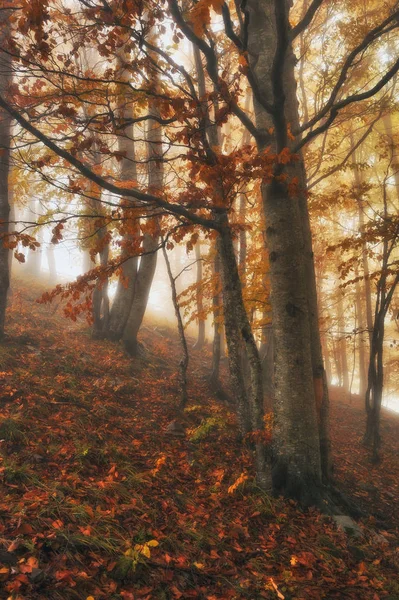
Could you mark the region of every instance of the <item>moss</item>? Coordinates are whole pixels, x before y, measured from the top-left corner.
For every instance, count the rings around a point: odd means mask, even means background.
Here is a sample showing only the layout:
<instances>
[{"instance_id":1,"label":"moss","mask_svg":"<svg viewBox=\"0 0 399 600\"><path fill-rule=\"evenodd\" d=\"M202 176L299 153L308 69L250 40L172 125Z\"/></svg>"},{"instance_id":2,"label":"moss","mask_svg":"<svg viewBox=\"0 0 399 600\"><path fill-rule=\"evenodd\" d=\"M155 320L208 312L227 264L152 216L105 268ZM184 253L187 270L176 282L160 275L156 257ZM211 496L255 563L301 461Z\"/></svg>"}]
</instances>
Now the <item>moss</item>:
<instances>
[{"instance_id":1,"label":"moss","mask_svg":"<svg viewBox=\"0 0 399 600\"><path fill-rule=\"evenodd\" d=\"M193 432L189 438L191 442L198 442L208 438L210 434L214 433L215 431L219 431L225 428L226 425L223 419L219 417L211 417L204 420Z\"/></svg>"}]
</instances>

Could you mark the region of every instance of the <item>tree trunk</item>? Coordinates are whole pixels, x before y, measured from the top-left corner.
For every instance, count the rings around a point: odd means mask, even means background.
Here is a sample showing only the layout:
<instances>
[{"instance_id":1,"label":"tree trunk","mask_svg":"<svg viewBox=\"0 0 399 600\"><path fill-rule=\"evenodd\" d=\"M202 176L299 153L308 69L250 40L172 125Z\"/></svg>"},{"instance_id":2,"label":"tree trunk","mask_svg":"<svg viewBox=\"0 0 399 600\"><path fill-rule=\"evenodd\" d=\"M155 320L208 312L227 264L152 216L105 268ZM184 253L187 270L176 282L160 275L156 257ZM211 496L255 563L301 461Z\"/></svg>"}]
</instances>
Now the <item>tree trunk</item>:
<instances>
[{"instance_id":1,"label":"tree trunk","mask_svg":"<svg viewBox=\"0 0 399 600\"><path fill-rule=\"evenodd\" d=\"M349 388L349 379L347 355L346 332L346 326L344 314L343 297L342 289L337 284L336 291L337 317L340 361L342 372L342 386L345 392L348 392Z\"/></svg>"},{"instance_id":2,"label":"tree trunk","mask_svg":"<svg viewBox=\"0 0 399 600\"><path fill-rule=\"evenodd\" d=\"M321 481L321 453L323 457L323 472L327 477L329 472L328 409L328 398L321 352L320 336L318 332L316 291L309 222L306 201L304 164L301 160L297 165L289 169L289 177L297 176L303 189L298 198L291 198L285 185L275 179L271 184L262 186L262 190L270 268L272 318L276 345L275 404L274 461L273 477L275 489L298 499L304 504L320 503ZM272 79L272 68L275 50L275 4L269 0L251 0L248 4L249 13L248 46L250 61L257 77L257 82L265 100L273 104ZM298 117L293 53L291 47L285 57L284 83L286 100L286 119L295 127ZM258 102L254 102L256 123L259 129L264 130L265 142L258 145L260 151L271 142L267 134L273 124L276 136L286 137L285 124L268 114ZM316 413L315 392L321 409Z\"/></svg>"},{"instance_id":3,"label":"tree trunk","mask_svg":"<svg viewBox=\"0 0 399 600\"><path fill-rule=\"evenodd\" d=\"M217 289L219 285L220 265L220 260L217 248L218 241L216 244L216 253L213 264L213 274L215 281L215 290L212 297L213 315L213 334L212 357L212 362L210 380L211 385L217 389L219 388L220 384L219 377L221 353L221 333L222 323L220 322L221 312L220 292Z\"/></svg>"},{"instance_id":4,"label":"tree trunk","mask_svg":"<svg viewBox=\"0 0 399 600\"><path fill-rule=\"evenodd\" d=\"M9 171L11 132L11 120L8 114L4 111L0 111L0 235L7 233L9 229L9 217L10 213L9 196L9 185L8 181ZM0 238L0 339L4 338L5 316L8 292L10 282L9 259L9 249L5 247ZM11 56L3 51L0 58L1 75L0 78L0 92L3 97L6 93L11 82ZM0 15L1 24L0 33L0 45L4 47L10 35L9 19L10 15L10 11L4 10Z\"/></svg>"},{"instance_id":5,"label":"tree trunk","mask_svg":"<svg viewBox=\"0 0 399 600\"><path fill-rule=\"evenodd\" d=\"M187 372L189 361L189 355L187 342L184 329L184 325L180 310L180 309L176 287L176 280L172 273L170 263L165 246L163 242L162 248L165 262L170 282L172 295L172 301L174 306L176 318L177 320L180 343L182 347L183 355L179 363L180 377L180 384L181 398L179 408L180 411L184 410L188 402L187 377Z\"/></svg>"},{"instance_id":6,"label":"tree trunk","mask_svg":"<svg viewBox=\"0 0 399 600\"><path fill-rule=\"evenodd\" d=\"M143 244L143 254L141 257L136 279L133 299L128 320L123 333L123 339L126 350L129 354L134 355L138 352L139 347L137 337L147 307L149 295L156 267L157 259L157 252L159 241L159 232L153 234L145 233ZM157 193L161 193L163 188L163 169L162 128L156 120L150 119L148 122L147 141L148 155L148 188L156 190ZM159 117L159 110L153 106L149 106L149 114L155 117ZM158 229L157 222L154 229Z\"/></svg>"},{"instance_id":7,"label":"tree trunk","mask_svg":"<svg viewBox=\"0 0 399 600\"><path fill-rule=\"evenodd\" d=\"M120 257L122 262L121 271L115 296L111 308L107 333L107 337L114 340L118 340L122 338L132 307L135 292L138 264L138 256L132 256L132 247L140 234L139 220L132 206L131 199L125 213L126 222L122 239L122 248ZM130 122L119 132L118 143L118 149L122 156L120 177L122 181L137 181L137 173L134 135L134 126ZM121 91L118 111L125 123L134 118L134 110L124 87ZM121 79L129 82L130 72L122 68L128 58L123 49L118 57L118 65L121 70Z\"/></svg>"},{"instance_id":8,"label":"tree trunk","mask_svg":"<svg viewBox=\"0 0 399 600\"><path fill-rule=\"evenodd\" d=\"M355 276L356 280L355 287L356 302L357 322L357 334L359 342L358 351L358 367L359 389L359 395L364 399L367 386L366 355L365 332L366 327L364 318L363 301L360 288L360 283L358 280L359 275L357 265L355 271Z\"/></svg>"},{"instance_id":9,"label":"tree trunk","mask_svg":"<svg viewBox=\"0 0 399 600\"><path fill-rule=\"evenodd\" d=\"M198 319L198 337L196 342L194 346L195 349L201 349L205 342L205 320L203 314L204 309L203 304L203 288L202 290L203 282L203 271L202 267L201 246L199 240L195 245L196 271L196 299Z\"/></svg>"},{"instance_id":10,"label":"tree trunk","mask_svg":"<svg viewBox=\"0 0 399 600\"><path fill-rule=\"evenodd\" d=\"M26 264L28 271L29 275L36 278L39 277L41 271L42 255L42 246L38 246L35 250L30 250L28 255ZM29 206L29 222L37 222L39 217L38 210L39 212L39 200L31 199ZM42 231L40 226L35 237L39 243L42 243Z\"/></svg>"},{"instance_id":11,"label":"tree trunk","mask_svg":"<svg viewBox=\"0 0 399 600\"><path fill-rule=\"evenodd\" d=\"M220 322L221 309L220 302L220 294L215 292L212 299L214 320L213 327L213 335L212 362L210 380L211 385L217 389L220 389L219 373L220 369L222 326ZM201 109L205 132L211 147L219 146L221 142L218 128L210 123L209 110L207 104L202 103ZM197 76L197 80L198 92L200 101L205 98L206 92L206 88L205 75L200 52L198 47L194 44L193 49L194 59ZM220 266L218 252L216 251L213 267L214 278L217 280L220 272ZM217 103L215 100L214 108L215 114L217 111Z\"/></svg>"},{"instance_id":12,"label":"tree trunk","mask_svg":"<svg viewBox=\"0 0 399 600\"><path fill-rule=\"evenodd\" d=\"M49 282L53 287L55 284L57 279L56 260L55 262L54 248L53 244L49 243L47 247L47 259L49 271Z\"/></svg>"},{"instance_id":13,"label":"tree trunk","mask_svg":"<svg viewBox=\"0 0 399 600\"><path fill-rule=\"evenodd\" d=\"M228 350L230 372L236 396L238 418L241 432L244 434L253 431L255 439L255 448L256 468L258 484L262 489L269 489L271 484L269 466L265 444L262 438L264 427L264 417L262 375L261 361L245 308L242 294L242 290L234 247L231 231L228 223L227 216L224 214L219 216L219 221L222 226L222 231L218 239L217 248L220 259L221 267L226 339ZM247 395L242 365L242 357L243 347L250 373L250 389Z\"/></svg>"}]
</instances>

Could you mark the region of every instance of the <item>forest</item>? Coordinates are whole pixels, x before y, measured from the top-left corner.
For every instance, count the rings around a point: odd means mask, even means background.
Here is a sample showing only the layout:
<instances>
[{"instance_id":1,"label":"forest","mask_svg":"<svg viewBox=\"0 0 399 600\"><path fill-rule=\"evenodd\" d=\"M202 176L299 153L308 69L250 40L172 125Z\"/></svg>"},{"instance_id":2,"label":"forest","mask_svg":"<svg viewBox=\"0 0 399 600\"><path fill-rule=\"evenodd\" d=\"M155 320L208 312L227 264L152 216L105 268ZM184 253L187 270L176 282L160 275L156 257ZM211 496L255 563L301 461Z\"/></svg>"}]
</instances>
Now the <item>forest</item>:
<instances>
[{"instance_id":1,"label":"forest","mask_svg":"<svg viewBox=\"0 0 399 600\"><path fill-rule=\"evenodd\" d=\"M399 600L399 87L399 1L385 0L0 0L0 600L262 599L277 600Z\"/></svg>"}]
</instances>

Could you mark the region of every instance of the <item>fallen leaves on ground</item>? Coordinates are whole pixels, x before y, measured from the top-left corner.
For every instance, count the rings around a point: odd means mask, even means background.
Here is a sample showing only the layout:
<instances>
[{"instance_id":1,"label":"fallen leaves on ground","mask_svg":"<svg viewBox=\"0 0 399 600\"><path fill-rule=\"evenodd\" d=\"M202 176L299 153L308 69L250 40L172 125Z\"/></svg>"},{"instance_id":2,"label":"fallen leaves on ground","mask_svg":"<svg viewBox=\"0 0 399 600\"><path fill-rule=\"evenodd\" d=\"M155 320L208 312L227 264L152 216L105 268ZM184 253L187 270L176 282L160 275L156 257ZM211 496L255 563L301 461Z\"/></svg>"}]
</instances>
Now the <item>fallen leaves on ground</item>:
<instances>
[{"instance_id":1,"label":"fallen leaves on ground","mask_svg":"<svg viewBox=\"0 0 399 600\"><path fill-rule=\"evenodd\" d=\"M0 347L0 590L0 597L16 600L187 599L271 599L300 600L333 599L399 599L399 586L396 581L399 563L397 522L393 519L377 539L373 531L373 517L364 523L365 539L351 538L336 529L332 521L315 510L301 512L294 503L268 497L255 487L251 452L237 441L234 414L211 395L205 378L209 358L207 351L193 354L190 381L190 402L185 414L185 437L164 436L165 428L176 417L178 342L167 329L153 331L149 324L142 332L148 355L142 360L128 358L118 344L91 340L84 322L70 325L54 307L46 308L33 302L40 292L15 284L13 291L7 339ZM397 500L398 444L398 419L389 421L393 434L386 462L373 471L362 448L358 445L361 428L358 417L348 418L352 409L339 402L332 405L337 476L357 498L369 479L379 490L381 505L360 494L364 507L373 510L378 506L389 517Z\"/></svg>"}]
</instances>

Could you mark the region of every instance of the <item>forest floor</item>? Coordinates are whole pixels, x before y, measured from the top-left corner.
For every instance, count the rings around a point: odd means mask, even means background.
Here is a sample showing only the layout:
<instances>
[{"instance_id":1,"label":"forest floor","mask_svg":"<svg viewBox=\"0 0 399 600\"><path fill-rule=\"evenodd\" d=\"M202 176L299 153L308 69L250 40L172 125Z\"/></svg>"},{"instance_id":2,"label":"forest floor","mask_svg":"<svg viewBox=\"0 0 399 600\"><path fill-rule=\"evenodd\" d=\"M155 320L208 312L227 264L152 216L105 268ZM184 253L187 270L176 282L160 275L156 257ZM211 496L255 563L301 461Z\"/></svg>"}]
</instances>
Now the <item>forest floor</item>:
<instances>
[{"instance_id":1,"label":"forest floor","mask_svg":"<svg viewBox=\"0 0 399 600\"><path fill-rule=\"evenodd\" d=\"M116 343L91 340L86 323L65 320L60 306L36 304L40 290L15 282L8 317L7 338L0 347L0 598L37 600L234 599L306 600L319 599L399 600L399 513L399 416L385 412L383 418L383 462L373 467L361 442L364 425L363 409L357 398L350 404L336 392L332 392L332 426L335 474L344 491L371 516L360 523L364 534L359 537L338 531L333 521L316 510L302 511L292 502L266 496L255 487L251 453L237 442L234 414L212 396L205 381L210 355L208 351L194 352L190 366L190 399L185 418L187 428L185 437L168 436L165 430L175 416L178 402L176 368L181 353L173 333L161 325L142 328L148 355L145 360L131 360Z\"/></svg>"}]
</instances>

